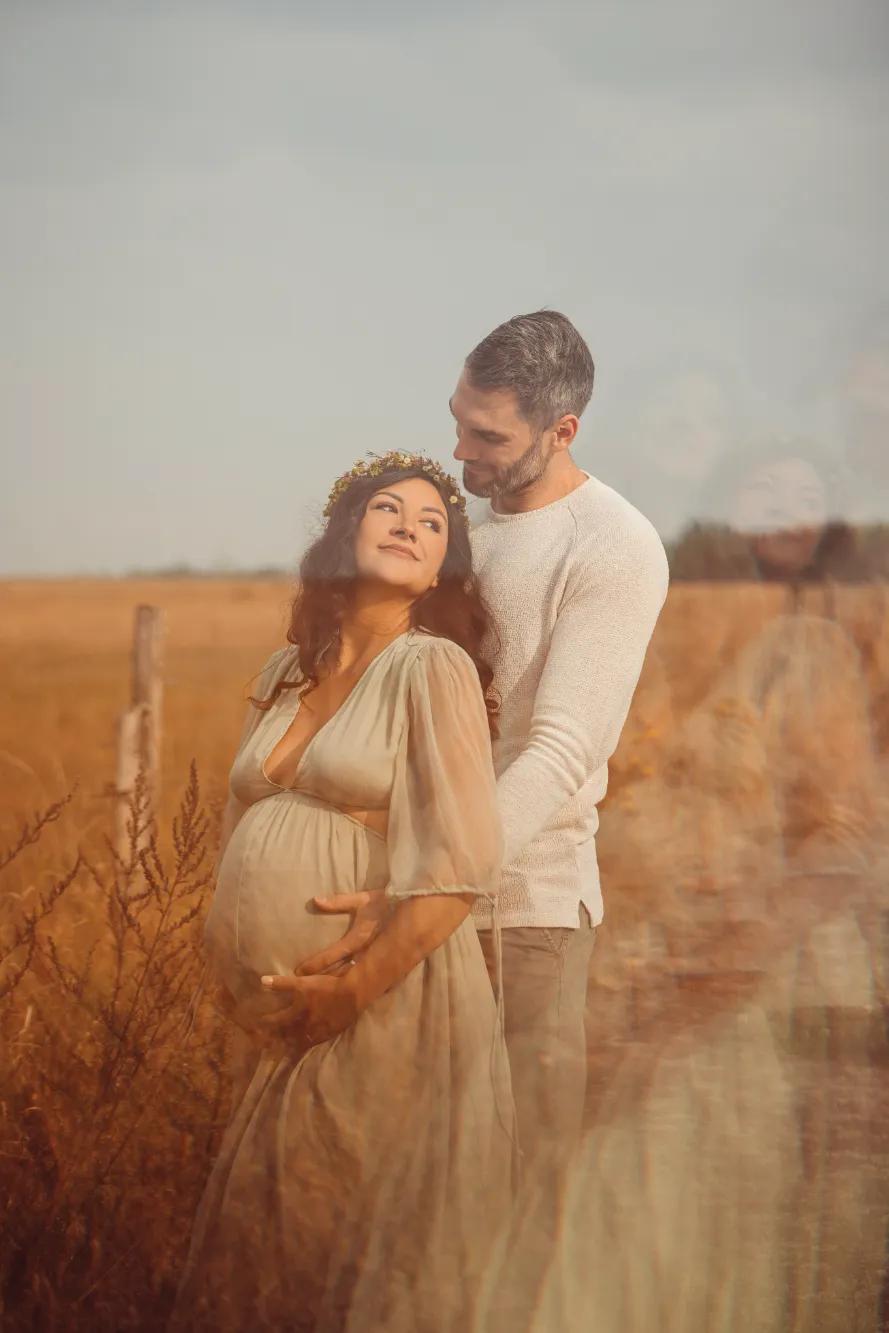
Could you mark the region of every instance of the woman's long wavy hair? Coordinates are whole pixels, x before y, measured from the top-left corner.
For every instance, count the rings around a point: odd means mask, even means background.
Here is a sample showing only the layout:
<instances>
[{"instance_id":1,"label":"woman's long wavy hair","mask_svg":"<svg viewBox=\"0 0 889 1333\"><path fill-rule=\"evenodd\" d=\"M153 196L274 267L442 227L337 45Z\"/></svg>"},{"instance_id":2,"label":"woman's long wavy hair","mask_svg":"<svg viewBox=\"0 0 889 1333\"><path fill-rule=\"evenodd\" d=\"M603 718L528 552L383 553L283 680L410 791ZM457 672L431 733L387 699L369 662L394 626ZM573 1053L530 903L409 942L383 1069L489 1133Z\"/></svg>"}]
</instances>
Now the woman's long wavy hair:
<instances>
[{"instance_id":1,"label":"woman's long wavy hair","mask_svg":"<svg viewBox=\"0 0 889 1333\"><path fill-rule=\"evenodd\" d=\"M287 640L298 649L299 679L279 681L267 700L251 699L257 708L269 710L284 689L311 689L317 686L324 659L335 659L341 626L352 605L359 576L355 562L356 536L369 502L376 492L417 477L435 486L449 515L447 548L436 586L419 597L411 608L411 627L451 640L466 652L476 667L483 693L492 737L496 737L499 701L493 689L493 669L483 649L490 650L495 638L492 622L475 577L467 528L463 518L449 502L449 493L431 476L418 467L390 468L375 476L358 477L336 501L322 534L307 548L300 565L298 590L293 602Z\"/></svg>"}]
</instances>

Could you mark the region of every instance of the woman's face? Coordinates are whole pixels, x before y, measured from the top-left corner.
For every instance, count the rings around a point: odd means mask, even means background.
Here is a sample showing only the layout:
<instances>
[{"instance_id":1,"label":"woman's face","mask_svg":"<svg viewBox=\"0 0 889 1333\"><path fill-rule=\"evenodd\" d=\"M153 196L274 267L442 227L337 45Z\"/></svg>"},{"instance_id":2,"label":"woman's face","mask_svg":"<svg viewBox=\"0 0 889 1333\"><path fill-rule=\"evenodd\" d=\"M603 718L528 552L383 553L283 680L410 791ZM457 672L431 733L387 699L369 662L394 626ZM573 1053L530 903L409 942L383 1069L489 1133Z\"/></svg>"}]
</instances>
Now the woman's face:
<instances>
[{"instance_id":1,"label":"woman's face","mask_svg":"<svg viewBox=\"0 0 889 1333\"><path fill-rule=\"evenodd\" d=\"M763 465L747 477L738 493L732 522L736 529L750 535L755 553L760 560L791 574L807 567L813 559L827 519L827 502L824 484L815 468L808 461L798 458L788 458Z\"/></svg>"},{"instance_id":2,"label":"woman's face","mask_svg":"<svg viewBox=\"0 0 889 1333\"><path fill-rule=\"evenodd\" d=\"M449 516L446 505L435 486L419 477L392 483L374 494L369 501L356 535L355 558L359 578L380 582L418 598L436 583L447 552Z\"/></svg>"}]
</instances>

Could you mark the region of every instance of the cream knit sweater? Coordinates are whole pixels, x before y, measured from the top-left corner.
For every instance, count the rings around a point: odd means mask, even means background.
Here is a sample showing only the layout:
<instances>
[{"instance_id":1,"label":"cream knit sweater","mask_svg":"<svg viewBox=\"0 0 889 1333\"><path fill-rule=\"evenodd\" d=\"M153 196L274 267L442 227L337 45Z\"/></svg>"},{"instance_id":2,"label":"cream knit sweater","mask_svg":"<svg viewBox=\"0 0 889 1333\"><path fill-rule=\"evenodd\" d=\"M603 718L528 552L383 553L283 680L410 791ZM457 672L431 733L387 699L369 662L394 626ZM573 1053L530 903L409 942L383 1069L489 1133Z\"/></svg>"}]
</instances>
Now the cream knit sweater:
<instances>
[{"instance_id":1,"label":"cream knit sweater","mask_svg":"<svg viewBox=\"0 0 889 1333\"><path fill-rule=\"evenodd\" d=\"M614 491L590 476L574 493L543 508L514 515L496 514L487 502L472 507L474 562L501 641L494 659L495 686L501 697L500 737L494 751L505 847L500 903L503 927L571 927L579 924L579 904L583 903L597 925L603 913L594 838L598 825L597 805L606 793L608 760L617 746L655 623L667 593L668 571L664 548L651 523ZM478 928L491 927L490 906L480 901L473 911Z\"/></svg>"}]
</instances>

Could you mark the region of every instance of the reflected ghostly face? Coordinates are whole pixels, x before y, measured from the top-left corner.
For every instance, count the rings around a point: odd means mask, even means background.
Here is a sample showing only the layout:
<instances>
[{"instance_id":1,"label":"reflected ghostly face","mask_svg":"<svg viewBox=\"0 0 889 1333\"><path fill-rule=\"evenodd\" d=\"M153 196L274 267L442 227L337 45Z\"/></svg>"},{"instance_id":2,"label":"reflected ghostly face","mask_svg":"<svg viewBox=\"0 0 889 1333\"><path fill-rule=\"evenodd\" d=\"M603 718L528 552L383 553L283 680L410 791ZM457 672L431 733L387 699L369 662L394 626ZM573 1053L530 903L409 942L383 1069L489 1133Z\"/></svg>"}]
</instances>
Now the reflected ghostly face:
<instances>
[{"instance_id":1,"label":"reflected ghostly face","mask_svg":"<svg viewBox=\"0 0 889 1333\"><path fill-rule=\"evenodd\" d=\"M827 499L824 483L816 470L807 460L789 457L760 467L748 476L738 493L732 524L739 531L750 534L757 558L791 574L807 567L813 558L827 519Z\"/></svg>"},{"instance_id":2,"label":"reflected ghostly face","mask_svg":"<svg viewBox=\"0 0 889 1333\"><path fill-rule=\"evenodd\" d=\"M393 483L374 494L369 501L355 538L355 562L359 578L387 584L417 598L436 585L447 552L449 520L445 504L435 486L419 477Z\"/></svg>"}]
</instances>

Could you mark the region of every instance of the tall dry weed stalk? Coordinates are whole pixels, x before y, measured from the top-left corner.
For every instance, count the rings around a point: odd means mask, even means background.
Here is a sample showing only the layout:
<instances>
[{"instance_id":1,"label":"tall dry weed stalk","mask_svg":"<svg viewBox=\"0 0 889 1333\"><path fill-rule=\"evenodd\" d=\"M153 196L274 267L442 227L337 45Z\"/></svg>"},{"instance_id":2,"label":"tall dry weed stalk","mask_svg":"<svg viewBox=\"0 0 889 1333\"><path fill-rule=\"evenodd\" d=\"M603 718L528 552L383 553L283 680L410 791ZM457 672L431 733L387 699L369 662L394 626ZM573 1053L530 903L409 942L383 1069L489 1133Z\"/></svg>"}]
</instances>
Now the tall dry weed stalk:
<instances>
[{"instance_id":1,"label":"tall dry weed stalk","mask_svg":"<svg viewBox=\"0 0 889 1333\"><path fill-rule=\"evenodd\" d=\"M197 998L201 972L198 944L200 914L211 873L209 821L202 808L194 767L172 831L172 851L162 856L141 781L131 801L129 856L118 858L109 842L102 864L79 854L32 906L2 892L2 872L36 849L46 825L64 816L64 801L28 824L0 862L0 1295L0 1323L4 1330L113 1330L162 1328L194 1211L224 1121L226 1097L224 1033Z\"/></svg>"}]
</instances>

